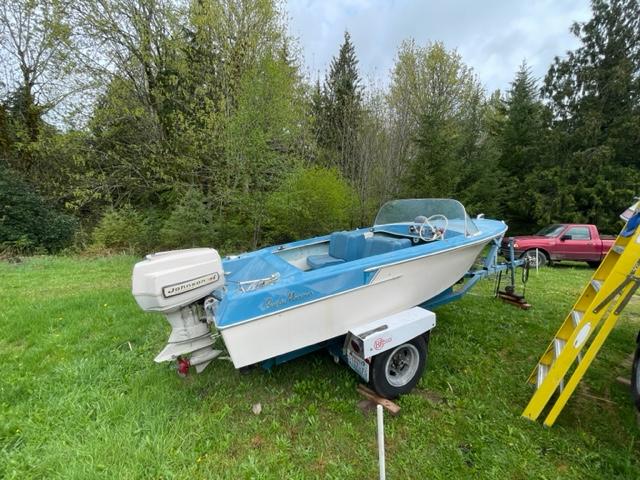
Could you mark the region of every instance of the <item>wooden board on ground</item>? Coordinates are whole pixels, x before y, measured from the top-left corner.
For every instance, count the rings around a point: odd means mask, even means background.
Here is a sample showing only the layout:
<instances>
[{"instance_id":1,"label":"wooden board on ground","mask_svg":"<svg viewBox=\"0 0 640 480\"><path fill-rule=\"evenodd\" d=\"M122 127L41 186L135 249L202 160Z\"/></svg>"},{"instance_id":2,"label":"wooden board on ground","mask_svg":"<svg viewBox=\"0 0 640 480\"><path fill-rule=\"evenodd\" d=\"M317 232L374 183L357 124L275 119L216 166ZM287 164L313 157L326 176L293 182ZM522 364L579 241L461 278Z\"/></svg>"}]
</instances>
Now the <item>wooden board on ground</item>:
<instances>
[{"instance_id":1,"label":"wooden board on ground","mask_svg":"<svg viewBox=\"0 0 640 480\"><path fill-rule=\"evenodd\" d=\"M496 294L501 300L505 302L513 305L525 310L531 309L531 305L525 301L523 297L518 296L501 291Z\"/></svg>"},{"instance_id":2,"label":"wooden board on ground","mask_svg":"<svg viewBox=\"0 0 640 480\"><path fill-rule=\"evenodd\" d=\"M383 406L387 410L393 415L397 415L400 411L400 406L390 400L382 397L365 386L359 383L357 390L360 394L372 401Z\"/></svg>"}]
</instances>

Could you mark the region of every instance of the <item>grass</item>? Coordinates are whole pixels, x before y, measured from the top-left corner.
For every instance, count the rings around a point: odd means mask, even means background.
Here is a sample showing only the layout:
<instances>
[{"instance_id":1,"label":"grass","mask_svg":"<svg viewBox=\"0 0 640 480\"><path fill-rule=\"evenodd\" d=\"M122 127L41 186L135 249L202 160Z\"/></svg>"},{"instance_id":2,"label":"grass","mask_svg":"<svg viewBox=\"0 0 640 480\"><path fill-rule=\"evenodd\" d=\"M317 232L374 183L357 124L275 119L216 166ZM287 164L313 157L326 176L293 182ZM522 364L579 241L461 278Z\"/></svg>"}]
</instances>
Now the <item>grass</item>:
<instances>
[{"instance_id":1,"label":"grass","mask_svg":"<svg viewBox=\"0 0 640 480\"><path fill-rule=\"evenodd\" d=\"M356 376L343 365L336 365L326 353L313 354L278 367L269 373L256 369L243 376L227 362L217 361L200 375L181 380L169 366L152 362L169 334L162 316L142 313L130 295L130 272L136 258L122 256L96 259L46 257L29 259L20 264L0 263L0 479L49 478L81 479L98 478L275 478L378 478L374 416L357 410ZM388 478L456 479L461 478L576 478L640 478L639 429L627 388L614 380L630 373L621 363L633 351L635 337L640 325L640 305L631 304L552 430L519 417L532 392L525 380L592 271L578 264L532 272L526 295L534 307L526 313L491 298L492 282L484 282L462 300L438 310L438 325L432 335L428 367L415 392L398 400L403 412L397 417L386 417ZM251 406L260 401L263 413L254 416Z\"/></svg>"}]
</instances>

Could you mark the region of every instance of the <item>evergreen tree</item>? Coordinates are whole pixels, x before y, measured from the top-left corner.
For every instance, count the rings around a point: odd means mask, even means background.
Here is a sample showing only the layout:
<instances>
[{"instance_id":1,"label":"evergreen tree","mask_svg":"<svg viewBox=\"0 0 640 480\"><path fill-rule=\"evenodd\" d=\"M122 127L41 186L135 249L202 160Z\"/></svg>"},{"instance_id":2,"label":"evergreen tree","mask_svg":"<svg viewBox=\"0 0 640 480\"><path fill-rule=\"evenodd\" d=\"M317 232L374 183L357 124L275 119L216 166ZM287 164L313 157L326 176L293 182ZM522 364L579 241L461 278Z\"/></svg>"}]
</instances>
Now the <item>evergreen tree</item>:
<instances>
[{"instance_id":1,"label":"evergreen tree","mask_svg":"<svg viewBox=\"0 0 640 480\"><path fill-rule=\"evenodd\" d=\"M522 62L504 102L505 121L503 125L502 134L500 167L509 175L519 175L531 168L532 163L539 155L540 138L544 130L543 119L543 106L539 97L537 84L525 62Z\"/></svg>"},{"instance_id":2,"label":"evergreen tree","mask_svg":"<svg viewBox=\"0 0 640 480\"><path fill-rule=\"evenodd\" d=\"M530 189L531 181L536 179L542 166L543 146L545 141L544 108L539 96L537 85L525 61L520 67L502 104L503 121L500 127L499 136L500 156L498 162L500 173L508 179L504 187L501 209L513 232L525 232L537 221L530 202L531 194Z\"/></svg>"},{"instance_id":3,"label":"evergreen tree","mask_svg":"<svg viewBox=\"0 0 640 480\"><path fill-rule=\"evenodd\" d=\"M205 247L213 244L214 230L212 213L206 204L206 200L203 193L191 187L182 197L163 226L159 233L160 237L160 243L168 248Z\"/></svg>"},{"instance_id":4,"label":"evergreen tree","mask_svg":"<svg viewBox=\"0 0 640 480\"><path fill-rule=\"evenodd\" d=\"M573 24L572 31L580 40L582 45L562 59L556 58L545 79L544 92L550 102L554 116L553 122L557 143L554 147L556 154L555 165L562 165L563 182L570 194L564 207L575 220L594 222L611 231L616 229L617 215L631 200L640 179L640 67L640 8L638 0L592 0L592 18L587 22Z\"/></svg>"},{"instance_id":5,"label":"evergreen tree","mask_svg":"<svg viewBox=\"0 0 640 480\"><path fill-rule=\"evenodd\" d=\"M324 83L321 96L316 99L315 109L319 117L316 126L316 134L318 145L324 149L323 162L331 166L337 166L345 177L353 181L358 177L358 166L356 157L358 129L360 125L362 110L362 88L357 68L358 61L349 33L345 32L343 41L338 56L333 58L329 71Z\"/></svg>"},{"instance_id":6,"label":"evergreen tree","mask_svg":"<svg viewBox=\"0 0 640 480\"><path fill-rule=\"evenodd\" d=\"M505 120L503 106L500 91L496 90L480 107L481 115L478 116L478 126L474 129L475 135L470 136L466 147L463 151L463 158L471 159L467 163L459 182L456 196L464 205L468 212L483 213L490 217L504 219L503 209L505 192L504 183L504 177L499 169L500 145L499 137L495 133L500 131Z\"/></svg>"}]
</instances>

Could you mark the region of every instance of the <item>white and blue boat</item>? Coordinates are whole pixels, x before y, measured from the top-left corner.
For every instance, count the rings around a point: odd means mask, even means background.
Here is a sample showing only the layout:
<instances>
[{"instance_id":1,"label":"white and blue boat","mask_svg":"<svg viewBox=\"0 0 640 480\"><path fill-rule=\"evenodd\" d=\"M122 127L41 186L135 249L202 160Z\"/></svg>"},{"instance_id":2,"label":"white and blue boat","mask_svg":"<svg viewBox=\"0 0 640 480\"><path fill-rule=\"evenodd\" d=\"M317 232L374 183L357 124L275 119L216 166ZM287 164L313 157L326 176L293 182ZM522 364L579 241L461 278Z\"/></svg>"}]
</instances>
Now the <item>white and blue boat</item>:
<instances>
[{"instance_id":1,"label":"white and blue boat","mask_svg":"<svg viewBox=\"0 0 640 480\"><path fill-rule=\"evenodd\" d=\"M179 360L179 369L194 366L199 372L221 352L213 348L217 337L221 336L235 368L272 361L339 338L387 318L402 323L401 314L434 298L462 279L486 245L503 236L507 228L504 222L482 218L471 219L459 201L448 199L404 199L389 202L382 206L372 226L265 248L252 252L221 258L215 249L202 248L152 254L135 266L133 274L133 293L142 309L164 313L172 327L169 343L155 361Z\"/></svg>"}]
</instances>

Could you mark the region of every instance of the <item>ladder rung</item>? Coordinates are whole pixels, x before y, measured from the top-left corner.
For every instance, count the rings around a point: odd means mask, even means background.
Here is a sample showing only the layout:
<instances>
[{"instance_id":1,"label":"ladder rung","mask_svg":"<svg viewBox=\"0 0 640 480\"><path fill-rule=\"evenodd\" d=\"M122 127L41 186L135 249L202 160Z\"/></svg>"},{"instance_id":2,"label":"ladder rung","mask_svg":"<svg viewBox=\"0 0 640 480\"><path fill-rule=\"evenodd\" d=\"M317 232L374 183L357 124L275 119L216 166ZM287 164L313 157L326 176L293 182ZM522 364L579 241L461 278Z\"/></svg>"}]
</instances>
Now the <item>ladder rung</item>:
<instances>
[{"instance_id":1,"label":"ladder rung","mask_svg":"<svg viewBox=\"0 0 640 480\"><path fill-rule=\"evenodd\" d=\"M591 285L597 293L600 290L603 282L600 280L592 279L590 283Z\"/></svg>"},{"instance_id":2,"label":"ladder rung","mask_svg":"<svg viewBox=\"0 0 640 480\"><path fill-rule=\"evenodd\" d=\"M577 327L581 320L584 314L584 312L577 310L572 310L571 315L574 328Z\"/></svg>"},{"instance_id":3,"label":"ladder rung","mask_svg":"<svg viewBox=\"0 0 640 480\"><path fill-rule=\"evenodd\" d=\"M540 388L549 371L549 366L545 364L541 363L538 364L536 383L537 388Z\"/></svg>"},{"instance_id":4,"label":"ladder rung","mask_svg":"<svg viewBox=\"0 0 640 480\"><path fill-rule=\"evenodd\" d=\"M553 338L553 358L555 362L558 358L562 352L562 350L567 343L566 340L562 340L561 338ZM564 379L563 377L558 385L558 392L562 393L562 390L564 390ZM546 373L545 376L546 378Z\"/></svg>"},{"instance_id":5,"label":"ladder rung","mask_svg":"<svg viewBox=\"0 0 640 480\"><path fill-rule=\"evenodd\" d=\"M615 253L622 254L624 251L624 247L620 245L614 245L612 248L612 249Z\"/></svg>"},{"instance_id":6,"label":"ladder rung","mask_svg":"<svg viewBox=\"0 0 640 480\"><path fill-rule=\"evenodd\" d=\"M577 310L572 310L571 315L574 328L576 328L582 319L584 315L584 312ZM577 362L580 363L582 359L582 352L580 351L577 356Z\"/></svg>"},{"instance_id":7,"label":"ladder rung","mask_svg":"<svg viewBox=\"0 0 640 480\"><path fill-rule=\"evenodd\" d=\"M566 341L561 339L556 338L553 342L554 354L554 360L557 360L560 355L566 344ZM560 382L558 386L559 392L563 392L562 391L564 387L564 377Z\"/></svg>"}]
</instances>

